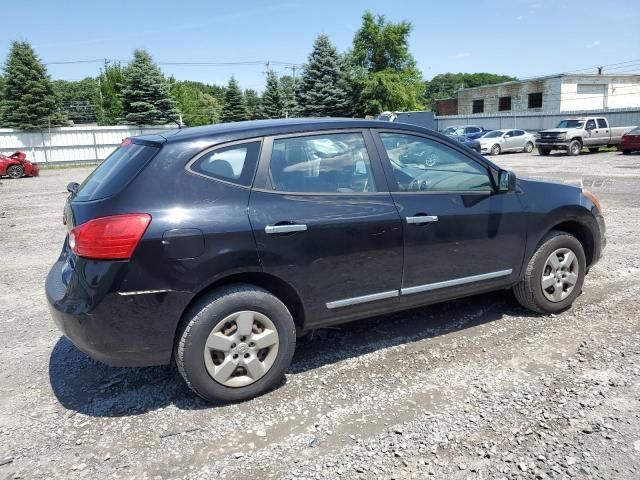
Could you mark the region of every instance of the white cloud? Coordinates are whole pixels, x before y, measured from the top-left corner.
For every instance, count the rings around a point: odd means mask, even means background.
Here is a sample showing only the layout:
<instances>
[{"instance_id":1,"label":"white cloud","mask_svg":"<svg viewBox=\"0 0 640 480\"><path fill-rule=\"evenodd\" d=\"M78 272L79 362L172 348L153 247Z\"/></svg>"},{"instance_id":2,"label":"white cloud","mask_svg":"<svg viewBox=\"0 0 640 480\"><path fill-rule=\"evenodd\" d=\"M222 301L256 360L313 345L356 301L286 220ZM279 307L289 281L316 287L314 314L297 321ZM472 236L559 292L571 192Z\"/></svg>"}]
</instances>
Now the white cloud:
<instances>
[{"instance_id":1,"label":"white cloud","mask_svg":"<svg viewBox=\"0 0 640 480\"><path fill-rule=\"evenodd\" d=\"M521 21L523 18L523 16L521 15L517 17L516 16L516 20Z\"/></svg>"},{"instance_id":2,"label":"white cloud","mask_svg":"<svg viewBox=\"0 0 640 480\"><path fill-rule=\"evenodd\" d=\"M597 47L600 46L601 42L598 40L594 40L596 41L593 41L588 44L587 43L587 48Z\"/></svg>"},{"instance_id":3,"label":"white cloud","mask_svg":"<svg viewBox=\"0 0 640 480\"><path fill-rule=\"evenodd\" d=\"M456 58L460 58L469 57L470 55L470 53L468 52L461 52L455 55Z\"/></svg>"}]
</instances>

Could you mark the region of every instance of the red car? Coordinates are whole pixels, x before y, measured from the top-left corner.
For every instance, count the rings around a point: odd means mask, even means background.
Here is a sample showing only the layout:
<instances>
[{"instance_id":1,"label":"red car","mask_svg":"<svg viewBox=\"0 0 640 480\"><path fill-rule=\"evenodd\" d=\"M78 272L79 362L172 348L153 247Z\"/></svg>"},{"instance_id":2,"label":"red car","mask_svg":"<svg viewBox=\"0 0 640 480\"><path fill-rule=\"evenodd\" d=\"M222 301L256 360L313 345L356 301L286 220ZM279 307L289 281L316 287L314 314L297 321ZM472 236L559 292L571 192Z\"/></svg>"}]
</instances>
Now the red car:
<instances>
[{"instance_id":1,"label":"red car","mask_svg":"<svg viewBox=\"0 0 640 480\"><path fill-rule=\"evenodd\" d=\"M621 141L619 148L625 156L633 151L640 151L640 126L623 135Z\"/></svg>"},{"instance_id":2,"label":"red car","mask_svg":"<svg viewBox=\"0 0 640 480\"><path fill-rule=\"evenodd\" d=\"M0 155L0 177L4 176L8 176L15 179L25 176L39 176L39 166L35 163L26 160L26 154L22 152L18 151L9 156Z\"/></svg>"}]
</instances>

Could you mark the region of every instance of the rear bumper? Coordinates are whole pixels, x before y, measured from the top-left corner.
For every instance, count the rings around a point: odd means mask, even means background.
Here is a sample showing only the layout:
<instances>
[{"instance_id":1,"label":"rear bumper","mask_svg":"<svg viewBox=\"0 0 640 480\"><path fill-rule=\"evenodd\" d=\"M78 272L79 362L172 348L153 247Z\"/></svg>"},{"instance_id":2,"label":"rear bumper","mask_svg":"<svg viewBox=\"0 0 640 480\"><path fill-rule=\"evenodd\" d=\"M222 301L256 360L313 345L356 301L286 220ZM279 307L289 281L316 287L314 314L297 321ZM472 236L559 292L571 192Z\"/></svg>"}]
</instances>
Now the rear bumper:
<instances>
[{"instance_id":1,"label":"rear bumper","mask_svg":"<svg viewBox=\"0 0 640 480\"><path fill-rule=\"evenodd\" d=\"M620 150L636 151L640 151L640 141L626 141L624 140L620 142L619 146Z\"/></svg>"},{"instance_id":2,"label":"rear bumper","mask_svg":"<svg viewBox=\"0 0 640 480\"><path fill-rule=\"evenodd\" d=\"M180 317L191 297L190 293L171 291L139 292L129 295L123 295L117 291L128 268L128 262L91 261L64 254L52 267L47 277L45 289L47 299L53 320L62 332L77 348L96 360L114 366L146 366L166 364L171 361L175 331Z\"/></svg>"}]
</instances>

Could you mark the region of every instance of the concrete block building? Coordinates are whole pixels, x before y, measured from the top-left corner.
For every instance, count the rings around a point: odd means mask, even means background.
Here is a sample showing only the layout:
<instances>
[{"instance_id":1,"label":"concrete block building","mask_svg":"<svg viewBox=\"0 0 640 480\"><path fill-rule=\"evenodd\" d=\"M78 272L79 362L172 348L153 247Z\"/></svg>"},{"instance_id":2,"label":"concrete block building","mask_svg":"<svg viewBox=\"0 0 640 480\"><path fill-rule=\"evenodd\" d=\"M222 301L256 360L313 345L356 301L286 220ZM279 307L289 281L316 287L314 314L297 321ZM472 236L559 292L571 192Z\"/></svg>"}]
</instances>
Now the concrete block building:
<instances>
[{"instance_id":1,"label":"concrete block building","mask_svg":"<svg viewBox=\"0 0 640 480\"><path fill-rule=\"evenodd\" d=\"M640 107L640 75L593 75L560 74L550 76L514 81L491 85L460 89L455 98L439 100L436 109L439 115L456 115L537 112L562 112L588 110L601 110ZM452 112L454 104L457 108L457 112Z\"/></svg>"}]
</instances>

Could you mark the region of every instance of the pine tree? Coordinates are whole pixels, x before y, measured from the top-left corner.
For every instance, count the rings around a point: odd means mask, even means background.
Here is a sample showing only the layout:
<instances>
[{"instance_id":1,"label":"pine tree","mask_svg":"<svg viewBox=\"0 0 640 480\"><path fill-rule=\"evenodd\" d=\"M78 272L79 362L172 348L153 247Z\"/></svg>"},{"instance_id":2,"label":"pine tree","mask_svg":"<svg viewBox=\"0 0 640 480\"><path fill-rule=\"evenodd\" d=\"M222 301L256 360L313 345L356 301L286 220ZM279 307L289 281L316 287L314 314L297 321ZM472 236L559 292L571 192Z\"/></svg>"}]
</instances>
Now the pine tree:
<instances>
[{"instance_id":1,"label":"pine tree","mask_svg":"<svg viewBox=\"0 0 640 480\"><path fill-rule=\"evenodd\" d=\"M284 116L289 117L295 117L299 116L299 107L297 99L297 93L299 80L289 75L280 76L280 88L282 96L283 104Z\"/></svg>"},{"instance_id":2,"label":"pine tree","mask_svg":"<svg viewBox=\"0 0 640 480\"><path fill-rule=\"evenodd\" d=\"M277 75L272 70L267 73L266 87L262 97L262 107L260 111L260 117L266 119L272 119L284 117L282 94L279 81Z\"/></svg>"},{"instance_id":3,"label":"pine tree","mask_svg":"<svg viewBox=\"0 0 640 480\"><path fill-rule=\"evenodd\" d=\"M126 67L124 75L124 86L122 90L122 112L124 122L139 125L149 125L176 122L179 116L176 104L170 94L169 87L159 67L155 65L149 53L144 50L134 50L134 60Z\"/></svg>"},{"instance_id":4,"label":"pine tree","mask_svg":"<svg viewBox=\"0 0 640 480\"><path fill-rule=\"evenodd\" d=\"M243 94L244 98L244 102L246 106L248 111L249 119L255 119L259 118L260 114L261 104L261 99L257 91L250 89L245 89Z\"/></svg>"},{"instance_id":5,"label":"pine tree","mask_svg":"<svg viewBox=\"0 0 640 480\"><path fill-rule=\"evenodd\" d=\"M350 114L350 96L344 85L345 74L342 62L335 48L330 42L326 35L320 35L316 40L311 54L303 70L299 96L300 112L303 116L344 116Z\"/></svg>"},{"instance_id":6,"label":"pine tree","mask_svg":"<svg viewBox=\"0 0 640 480\"><path fill-rule=\"evenodd\" d=\"M234 77L232 76L228 84L225 95L225 103L220 118L221 122L231 122L247 120L248 118L248 113L243 100L243 96L238 84Z\"/></svg>"},{"instance_id":7,"label":"pine tree","mask_svg":"<svg viewBox=\"0 0 640 480\"><path fill-rule=\"evenodd\" d=\"M56 108L57 99L45 67L35 53L29 43L14 41L12 45L4 67L5 80L0 99L0 122L4 127L28 130L35 130L49 126L58 126L66 124L65 118Z\"/></svg>"}]
</instances>

